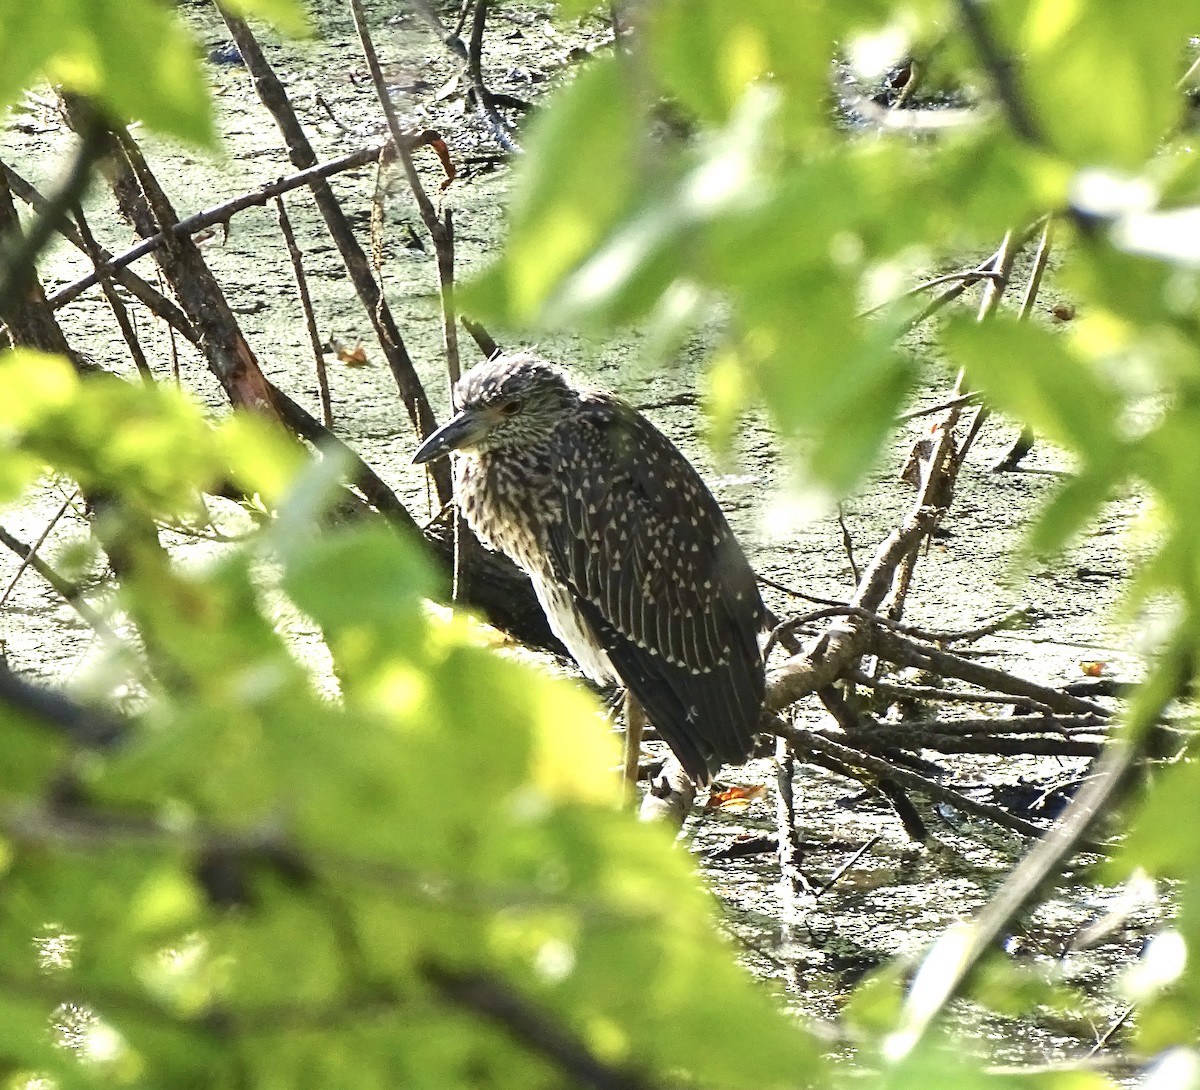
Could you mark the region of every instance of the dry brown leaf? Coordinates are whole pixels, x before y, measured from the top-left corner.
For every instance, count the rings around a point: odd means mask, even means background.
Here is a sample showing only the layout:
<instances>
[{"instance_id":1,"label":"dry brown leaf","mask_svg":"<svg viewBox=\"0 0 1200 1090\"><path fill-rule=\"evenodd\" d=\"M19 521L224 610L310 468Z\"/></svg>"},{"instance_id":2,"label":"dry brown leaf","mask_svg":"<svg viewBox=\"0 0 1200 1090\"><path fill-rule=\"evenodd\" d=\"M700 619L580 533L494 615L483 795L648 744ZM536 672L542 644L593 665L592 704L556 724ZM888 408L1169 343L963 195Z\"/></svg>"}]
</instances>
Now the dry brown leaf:
<instances>
[{"instance_id":1,"label":"dry brown leaf","mask_svg":"<svg viewBox=\"0 0 1200 1090\"><path fill-rule=\"evenodd\" d=\"M766 793L766 786L761 784L747 786L737 785L718 789L715 784L706 803L707 808L721 810L725 812L741 812L747 809L753 801L763 798Z\"/></svg>"},{"instance_id":2,"label":"dry brown leaf","mask_svg":"<svg viewBox=\"0 0 1200 1090\"><path fill-rule=\"evenodd\" d=\"M364 346L360 342L352 348L346 345L337 346L336 358L347 366L356 367L366 366L369 362Z\"/></svg>"}]
</instances>

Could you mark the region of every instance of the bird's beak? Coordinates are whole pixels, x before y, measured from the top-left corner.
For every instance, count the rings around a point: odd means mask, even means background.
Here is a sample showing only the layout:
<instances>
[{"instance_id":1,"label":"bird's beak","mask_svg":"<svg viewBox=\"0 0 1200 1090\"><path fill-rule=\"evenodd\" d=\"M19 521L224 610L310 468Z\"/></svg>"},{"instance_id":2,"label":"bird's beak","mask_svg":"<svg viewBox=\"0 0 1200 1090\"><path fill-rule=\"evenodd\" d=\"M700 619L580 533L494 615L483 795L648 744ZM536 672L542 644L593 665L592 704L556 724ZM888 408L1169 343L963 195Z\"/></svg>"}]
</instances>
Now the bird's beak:
<instances>
[{"instance_id":1,"label":"bird's beak","mask_svg":"<svg viewBox=\"0 0 1200 1090\"><path fill-rule=\"evenodd\" d=\"M413 464L424 464L444 456L455 450L470 446L480 441L489 432L495 421L489 414L473 409L467 409L460 412L426 438L413 457Z\"/></svg>"}]
</instances>

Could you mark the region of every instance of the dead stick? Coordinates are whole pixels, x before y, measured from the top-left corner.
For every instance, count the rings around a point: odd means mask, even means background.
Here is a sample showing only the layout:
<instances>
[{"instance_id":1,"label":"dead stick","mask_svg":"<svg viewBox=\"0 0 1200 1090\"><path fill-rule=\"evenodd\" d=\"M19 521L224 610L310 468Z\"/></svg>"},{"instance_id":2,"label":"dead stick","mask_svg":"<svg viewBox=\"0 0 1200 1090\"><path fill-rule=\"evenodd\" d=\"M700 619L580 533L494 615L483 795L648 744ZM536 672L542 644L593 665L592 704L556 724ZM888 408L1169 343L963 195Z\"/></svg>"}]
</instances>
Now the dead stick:
<instances>
[{"instance_id":1,"label":"dead stick","mask_svg":"<svg viewBox=\"0 0 1200 1090\"><path fill-rule=\"evenodd\" d=\"M117 292L111 279L103 278L100 282L101 289L120 330L137 370L145 382L154 384L154 376L143 351L127 308ZM82 206L76 203L73 212L81 240L95 267L103 261L100 249L88 225Z\"/></svg>"},{"instance_id":2,"label":"dead stick","mask_svg":"<svg viewBox=\"0 0 1200 1090\"><path fill-rule=\"evenodd\" d=\"M371 268L369 260L355 236L340 204L325 178L315 178L310 184L311 192L363 306L371 321L417 435L424 438L434 430L436 422L415 366ZM304 170L316 165L316 156L278 76L263 54L258 42L245 21L221 7L218 2L218 8L252 76L256 93L273 117L284 139L290 159L297 168ZM439 503L447 503L452 493L449 470L443 461L436 464L433 472Z\"/></svg>"},{"instance_id":3,"label":"dead stick","mask_svg":"<svg viewBox=\"0 0 1200 1090\"><path fill-rule=\"evenodd\" d=\"M320 335L317 326L303 265L303 261L282 196L277 196L275 200L278 221L289 255L311 349L313 353L324 427L333 428L333 416L330 390Z\"/></svg>"},{"instance_id":4,"label":"dead stick","mask_svg":"<svg viewBox=\"0 0 1200 1090\"><path fill-rule=\"evenodd\" d=\"M858 861L882 838L882 834L875 834L844 863L839 867L829 879L815 894L818 899L835 886L838 881L855 866Z\"/></svg>"},{"instance_id":5,"label":"dead stick","mask_svg":"<svg viewBox=\"0 0 1200 1090\"><path fill-rule=\"evenodd\" d=\"M523 150L509 135L506 124L495 109L494 100L483 79L482 72L482 44L489 0L475 0L475 8L468 50L468 72L471 82L471 95L477 112L488 127L497 143L509 153L520 154Z\"/></svg>"},{"instance_id":6,"label":"dead stick","mask_svg":"<svg viewBox=\"0 0 1200 1090\"><path fill-rule=\"evenodd\" d=\"M822 754L833 758L851 769L861 769L884 779L889 779L905 788L923 793L936 800L946 802L965 812L984 818L1029 838L1039 838L1045 833L1043 829L1023 819L1018 818L999 807L977 801L962 793L907 770L894 763L823 737L810 731L791 726L776 716L772 716L770 727L773 733L787 738L797 752Z\"/></svg>"},{"instance_id":7,"label":"dead stick","mask_svg":"<svg viewBox=\"0 0 1200 1090\"><path fill-rule=\"evenodd\" d=\"M804 898L813 894L814 889L802 871L803 849L797 832L794 793L794 782L796 762L789 743L784 737L776 738L775 770L776 774L776 802L777 848L783 896L783 915L780 922L781 944L785 946L792 940L794 931L803 921L801 905ZM798 990L801 984L798 964L792 958L786 968L787 984L794 990Z\"/></svg>"},{"instance_id":8,"label":"dead stick","mask_svg":"<svg viewBox=\"0 0 1200 1090\"><path fill-rule=\"evenodd\" d=\"M919 645L895 633L879 630L873 644L879 655L899 664L928 669L942 675L950 675L987 689L1010 692L1014 695L1029 698L1055 711L1090 714L1106 717L1112 715L1107 709L1097 704L971 661L944 651Z\"/></svg>"},{"instance_id":9,"label":"dead stick","mask_svg":"<svg viewBox=\"0 0 1200 1090\"><path fill-rule=\"evenodd\" d=\"M468 57L468 50L460 35L464 25L471 0L463 0L457 27L455 31L448 31L437 14L427 0L409 0L411 5L452 53L461 60L466 61Z\"/></svg>"},{"instance_id":10,"label":"dead stick","mask_svg":"<svg viewBox=\"0 0 1200 1090\"><path fill-rule=\"evenodd\" d=\"M897 303L946 284L954 284L963 291L981 281L997 278L1000 274L988 267L993 259L989 258L988 262L975 268L937 276L908 289L898 296L886 300L858 313L855 318L863 319L897 304Z\"/></svg>"},{"instance_id":11,"label":"dead stick","mask_svg":"<svg viewBox=\"0 0 1200 1090\"><path fill-rule=\"evenodd\" d=\"M984 66L992 78L998 98L1014 132L1030 144L1041 145L1044 140L1020 92L1016 79L1013 60L1005 55L988 25L984 10L976 0L957 0L957 5L968 37L975 47Z\"/></svg>"},{"instance_id":12,"label":"dead stick","mask_svg":"<svg viewBox=\"0 0 1200 1090\"><path fill-rule=\"evenodd\" d=\"M959 735L898 729L894 731L874 730L845 730L841 736L846 743L870 749L884 740L893 749L927 750L947 754L975 754L1096 757L1105 748L1102 742L1074 738L1034 737Z\"/></svg>"},{"instance_id":13,"label":"dead stick","mask_svg":"<svg viewBox=\"0 0 1200 1090\"><path fill-rule=\"evenodd\" d=\"M1190 641L1180 638L1165 651L1157 670L1138 691L1127 722L1130 738L1110 747L1098 761L1093 772L1043 839L1025 856L969 926L942 935L918 969L895 1031L886 1044L894 1061L906 1056L919 1044L942 1011L967 982L980 961L1072 855L1085 848L1085 836L1112 803L1138 757L1143 741L1174 699L1187 688L1193 658Z\"/></svg>"},{"instance_id":14,"label":"dead stick","mask_svg":"<svg viewBox=\"0 0 1200 1090\"><path fill-rule=\"evenodd\" d=\"M961 414L961 406L955 405L949 409L941 425L931 453L925 463L921 489L914 505L917 510L933 506L938 509L938 522L952 501L954 484L966 453L955 446L954 431ZM1011 231L1006 233L993 259L991 271L998 273L999 277L987 279L978 318L981 322L995 312L1006 288L1017 249ZM894 577L886 606L882 611L891 619L898 621L901 617L915 571L918 551L915 547L902 560ZM960 369L951 397L958 398L965 394L965 373Z\"/></svg>"},{"instance_id":15,"label":"dead stick","mask_svg":"<svg viewBox=\"0 0 1200 1090\"><path fill-rule=\"evenodd\" d=\"M68 210L81 200L91 179L93 167L103 155L106 143L106 133L103 121L95 107L80 111L78 131L80 139L58 189L26 230L16 229L6 235L0 255L0 316L7 316L17 297L25 293L31 281L36 279L36 258L67 216Z\"/></svg>"},{"instance_id":16,"label":"dead stick","mask_svg":"<svg viewBox=\"0 0 1200 1090\"><path fill-rule=\"evenodd\" d=\"M490 360L501 350L495 341L481 324L464 317L460 320L485 358Z\"/></svg>"},{"instance_id":17,"label":"dead stick","mask_svg":"<svg viewBox=\"0 0 1200 1090\"><path fill-rule=\"evenodd\" d=\"M186 317L176 304L147 282L126 267L114 268L111 278L119 283L153 313L175 328L194 343L198 342L198 336ZM0 168L13 194L36 211L41 212L48 204L47 199L25 179L6 164L0 164ZM61 225L59 233L83 253L91 253L73 224L69 220ZM114 259L110 251L98 245L95 252L100 255L99 266L103 267Z\"/></svg>"},{"instance_id":18,"label":"dead stick","mask_svg":"<svg viewBox=\"0 0 1200 1090\"><path fill-rule=\"evenodd\" d=\"M452 395L460 374L460 365L454 299L454 262L452 211L446 208L444 221L440 219L420 179L386 83L370 32L361 0L349 0L352 15L371 78L420 215L434 245L437 259L442 314L443 340Z\"/></svg>"},{"instance_id":19,"label":"dead stick","mask_svg":"<svg viewBox=\"0 0 1200 1090\"><path fill-rule=\"evenodd\" d=\"M22 573L29 566L40 575L79 615L91 628L116 644L121 641L105 619L87 601L82 587L66 579L39 556L37 550L61 515L71 503L70 499L50 523L36 545L31 547L22 542L0 525L0 543L22 559L20 570L14 577L0 602L1 607Z\"/></svg>"},{"instance_id":20,"label":"dead stick","mask_svg":"<svg viewBox=\"0 0 1200 1090\"><path fill-rule=\"evenodd\" d=\"M1035 303L1048 263L1053 239L1054 219L1051 215L1046 220L1028 279L1018 315L1019 320L1027 320ZM991 468L1000 472L1013 470L1033 447L1035 436L1027 424L1023 424L1021 432L1005 454Z\"/></svg>"},{"instance_id":21,"label":"dead stick","mask_svg":"<svg viewBox=\"0 0 1200 1090\"><path fill-rule=\"evenodd\" d=\"M962 406L978 401L980 395L976 393L969 393L958 397L945 400L929 407L910 411L895 418L896 424L908 422L915 419L945 411L951 408Z\"/></svg>"},{"instance_id":22,"label":"dead stick","mask_svg":"<svg viewBox=\"0 0 1200 1090\"><path fill-rule=\"evenodd\" d=\"M59 289L49 297L50 304L56 309L70 302L105 277L163 246L169 236L178 237L190 236L218 223L227 223L234 214L247 208L266 205L273 197L327 178L338 173L377 161L390 145L376 145L310 168L177 221L171 228L146 238L130 249L105 261L88 275Z\"/></svg>"},{"instance_id":23,"label":"dead stick","mask_svg":"<svg viewBox=\"0 0 1200 1090\"><path fill-rule=\"evenodd\" d=\"M584 1041L571 1034L551 1012L540 1010L501 978L426 961L420 972L437 994L453 1005L488 1019L567 1078L567 1085L585 1087L591 1090L656 1090L661 1084L628 1067L618 1067L599 1058Z\"/></svg>"}]
</instances>

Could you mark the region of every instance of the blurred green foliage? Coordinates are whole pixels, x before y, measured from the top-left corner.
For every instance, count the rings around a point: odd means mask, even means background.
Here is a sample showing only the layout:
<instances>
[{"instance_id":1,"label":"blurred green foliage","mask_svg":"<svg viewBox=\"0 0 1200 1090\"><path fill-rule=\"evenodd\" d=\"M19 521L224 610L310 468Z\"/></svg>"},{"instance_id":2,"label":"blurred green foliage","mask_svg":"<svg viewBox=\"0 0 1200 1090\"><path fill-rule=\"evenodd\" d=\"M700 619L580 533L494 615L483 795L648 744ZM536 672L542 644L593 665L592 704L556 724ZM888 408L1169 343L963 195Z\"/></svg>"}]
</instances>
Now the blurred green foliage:
<instances>
[{"instance_id":1,"label":"blurred green foliage","mask_svg":"<svg viewBox=\"0 0 1200 1090\"><path fill-rule=\"evenodd\" d=\"M198 46L167 0L0 0L0 107L7 107L33 82L46 78L99 101L115 116L142 121L160 131L199 144L210 144L215 137L208 89L199 61ZM296 34L304 29L305 20L297 0L231 0L229 7L244 14L257 14Z\"/></svg>"},{"instance_id":2,"label":"blurred green foliage","mask_svg":"<svg viewBox=\"0 0 1200 1090\"><path fill-rule=\"evenodd\" d=\"M1149 11L1111 0L1085 4L1038 0L843 4L765 0L736 6L663 0L638 8L618 49L558 90L559 102L528 126L506 248L465 293L470 304L492 320L536 327L638 325L651 350L667 357L689 331L721 315L707 387L712 436L728 443L748 405L763 404L784 437L796 436L809 481L835 496L847 492L872 464L913 382L914 364L896 346L896 335L927 300L902 295L921 271L968 266L1050 214L1056 226L1055 270L1078 315L1058 329L1041 314L988 321L955 314L945 326L945 352L992 404L1075 455L1076 467L1041 514L1026 544L1031 555L1056 551L1089 525L1109 499L1132 486L1148 495L1147 555L1128 594L1128 609L1154 611L1146 698L1134 702L1130 729L1139 738L1200 660L1200 506L1195 502L1200 426L1200 168L1195 146L1196 28L1192 6L1171 0ZM1200 769L1186 760L1150 788L1118 874L1141 868L1182 880L1181 936L1173 968L1138 991L1148 1049L1197 1042L1200 987L1200 874L1194 864ZM910 61L929 86L954 89L951 107L910 111L872 102L887 73L910 72ZM918 1085L924 1044L889 1078L889 1085ZM601 157L622 166L589 220ZM977 987L1002 1006L1016 994L991 975ZM872 989L871 1010L890 1011L898 995L894 985ZM579 219L590 227L560 236L553 225Z\"/></svg>"},{"instance_id":3,"label":"blurred green foliage","mask_svg":"<svg viewBox=\"0 0 1200 1090\"><path fill-rule=\"evenodd\" d=\"M156 662L126 680L146 695L124 741L105 751L76 756L51 724L6 718L0 786L0 1072L15 1087L32 1071L63 1085L247 1085L562 1086L562 1073L438 993L442 974L495 982L613 1066L686 1071L705 1085L787 1087L797 1071L816 1072L816 1049L732 960L686 860L663 831L636 824L616 806L615 749L600 710L574 686L494 654L471 622L430 614L424 602L434 583L413 545L378 527L316 533L329 467L303 470L291 444L240 414L214 426L175 392L102 377L80 381L62 360L18 351L0 365L0 398L9 498L46 466L162 520L193 514L197 491L225 479L279 507L279 519L248 544L199 572L148 561L126 576L120 601L143 633L153 633ZM316 626L332 657L340 699L322 695L322 679L277 630L280 594ZM50 1014L67 1002L93 1011L74 1051L47 1044ZM70 953L51 966L35 939L49 926L72 938ZM71 806L56 805L65 781L73 782Z\"/></svg>"},{"instance_id":4,"label":"blurred green foliage","mask_svg":"<svg viewBox=\"0 0 1200 1090\"><path fill-rule=\"evenodd\" d=\"M543 1043L554 1034L631 1084L787 1088L840 1082L811 1040L734 963L681 851L616 810L612 745L592 703L574 688L496 654L470 623L428 611L429 576L414 546L378 528L321 529L337 465L310 466L292 444L240 413L215 426L174 392L76 376L63 362L22 351L0 364L0 498L12 503L45 470L66 475L143 519L199 518L199 493L230 481L275 519L205 569L135 554L118 603L152 653L123 660L138 708L120 745L82 753L53 724L6 712L0 734L0 1086L169 1086L560 1087L574 1083ZM1081 313L1065 334L1036 321L950 322L945 347L989 399L1074 453L1079 467L1041 517L1030 548L1055 549L1086 525L1116 488L1135 481L1154 497L1154 547L1133 592L1169 604L1160 642L1172 664L1200 662L1200 506L1193 501L1200 406L1199 173L1181 87L1192 8L1030 0L980 6L989 40L959 18L973 3L661 0L639 7L618 49L583 66L529 126L503 253L465 294L478 313L517 325L641 323L664 352L717 311L728 314L708 386L715 435L730 437L745 406L761 400L786 437L801 439L813 481L843 493L869 468L915 378L915 364L894 346L915 305L903 298L860 318L880 290L1055 213L1065 243L1062 272ZM9 103L36 78L51 77L180 139L209 141L213 125L194 46L166 0L0 0L0 102ZM1196 766L1184 761L1148 788L1123 862L1181 881L1179 933L1163 936L1157 962L1132 981L1148 1049L1196 1042L1200 882L1192 824L1200 793ZM883 124L904 116L834 104L832 58L874 55L880 72L914 52L932 73L952 73L967 104L1008 73L1012 90L928 133ZM905 1057L855 1081L899 1088L1106 1085L1098 1074L992 1075L954 1042L931 1036ZM875 1061L901 1009L902 973L875 978L850 1005L863 1058ZM984 976L999 1005L1066 1001L1049 983ZM302 617L332 665L328 677L280 631L283 611ZM230 4L299 28L298 7L282 0Z\"/></svg>"}]
</instances>

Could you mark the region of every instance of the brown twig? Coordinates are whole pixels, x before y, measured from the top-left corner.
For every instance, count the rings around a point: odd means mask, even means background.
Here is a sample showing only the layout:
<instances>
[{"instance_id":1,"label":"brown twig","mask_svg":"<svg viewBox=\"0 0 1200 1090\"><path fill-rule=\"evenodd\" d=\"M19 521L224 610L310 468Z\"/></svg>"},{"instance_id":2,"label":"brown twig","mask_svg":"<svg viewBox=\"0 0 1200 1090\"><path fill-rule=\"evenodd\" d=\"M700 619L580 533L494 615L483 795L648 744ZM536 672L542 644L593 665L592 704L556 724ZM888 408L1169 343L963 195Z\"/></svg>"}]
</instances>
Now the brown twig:
<instances>
[{"instance_id":1,"label":"brown twig","mask_svg":"<svg viewBox=\"0 0 1200 1090\"><path fill-rule=\"evenodd\" d=\"M381 66L372 39L361 0L349 0L350 8L371 78L420 215L434 245L436 253L442 314L443 341L451 392L460 375L460 364L454 298L454 235L451 209L446 208L443 218L439 216L424 188L405 140L395 108L385 82Z\"/></svg>"},{"instance_id":2,"label":"brown twig","mask_svg":"<svg viewBox=\"0 0 1200 1090\"><path fill-rule=\"evenodd\" d=\"M75 745L83 747L107 747L119 742L127 732L127 723L104 710L88 708L58 693L21 679L0 663L0 702L17 709L36 721L52 724L55 730L69 738Z\"/></svg>"},{"instance_id":3,"label":"brown twig","mask_svg":"<svg viewBox=\"0 0 1200 1090\"><path fill-rule=\"evenodd\" d=\"M870 749L882 742L894 749L928 750L941 753L1050 756L1096 757L1103 749L1103 742L1074 738L1059 738L1039 736L1028 737L967 735L907 729L903 726L888 728L844 731L839 737L846 743ZM817 735L829 737L818 730Z\"/></svg>"},{"instance_id":4,"label":"brown twig","mask_svg":"<svg viewBox=\"0 0 1200 1090\"><path fill-rule=\"evenodd\" d=\"M37 552L57 521L74 500L72 496L50 522L41 536L33 546L26 545L0 525L0 543L21 558L21 565L0 599L0 609L4 605L24 571L31 567L66 601L93 630L111 640L114 644L119 642L119 638L103 616L93 609L84 596L84 588L66 579L39 556Z\"/></svg>"},{"instance_id":5,"label":"brown twig","mask_svg":"<svg viewBox=\"0 0 1200 1090\"><path fill-rule=\"evenodd\" d=\"M333 425L333 415L330 390L320 334L317 325L303 265L303 261L282 196L277 196L275 200L279 226L285 241L292 267L298 295L313 356L324 426L330 429Z\"/></svg>"},{"instance_id":6,"label":"brown twig","mask_svg":"<svg viewBox=\"0 0 1200 1090\"><path fill-rule=\"evenodd\" d=\"M1054 219L1051 215L1046 219L1022 300L1018 316L1018 320L1027 320L1034 306L1048 263L1053 239ZM1034 434L1027 424L1023 424L1021 432L1003 456L993 464L992 469L998 472L1012 471L1031 450L1035 440Z\"/></svg>"},{"instance_id":7,"label":"brown twig","mask_svg":"<svg viewBox=\"0 0 1200 1090\"><path fill-rule=\"evenodd\" d=\"M1086 836L1117 796L1153 727L1173 700L1185 689L1191 674L1192 654L1189 639L1178 639L1166 649L1154 675L1139 689L1128 717L1128 738L1110 746L1096 763L1092 774L1068 804L1059 820L1021 861L970 925L943 935L918 970L897 1026L886 1047L890 1056L897 1060L913 1052L946 1006L967 982L982 958L1060 870L1064 862L1084 846Z\"/></svg>"},{"instance_id":8,"label":"brown twig","mask_svg":"<svg viewBox=\"0 0 1200 1090\"><path fill-rule=\"evenodd\" d=\"M955 284L960 293L979 282L1000 277L999 273L982 265L970 270L963 270L934 277L906 290L900 296L886 300L858 313L855 317L860 320L893 306L902 300L910 298L946 284Z\"/></svg>"},{"instance_id":9,"label":"brown twig","mask_svg":"<svg viewBox=\"0 0 1200 1090\"><path fill-rule=\"evenodd\" d=\"M150 312L161 318L193 343L198 343L199 337L179 307L159 290L124 266L113 268L111 277L147 307ZM45 208L48 202L30 183L5 164L0 164L0 168L14 196L39 212ZM81 235L71 222L61 224L60 233L80 251L91 255ZM100 266L104 267L113 261L112 253L97 244L95 252L100 256ZM109 279L107 273L101 279Z\"/></svg>"},{"instance_id":10,"label":"brown twig","mask_svg":"<svg viewBox=\"0 0 1200 1090\"><path fill-rule=\"evenodd\" d=\"M468 48L460 36L470 7L470 0L463 0L456 28L453 32L448 31L428 0L408 0L412 7L434 32L442 43L457 57L464 62L468 59Z\"/></svg>"},{"instance_id":11,"label":"brown twig","mask_svg":"<svg viewBox=\"0 0 1200 1090\"><path fill-rule=\"evenodd\" d=\"M853 541L845 520L843 505L839 501L837 512L837 518L841 533L844 552L849 563L855 584L859 584L860 572L855 559Z\"/></svg>"},{"instance_id":12,"label":"brown twig","mask_svg":"<svg viewBox=\"0 0 1200 1090\"><path fill-rule=\"evenodd\" d=\"M936 414L950 409L967 405L979 400L980 395L976 392L972 392L953 398L947 399L929 407L910 411L897 417L894 421L898 424L907 422L926 416Z\"/></svg>"},{"instance_id":13,"label":"brown twig","mask_svg":"<svg viewBox=\"0 0 1200 1090\"><path fill-rule=\"evenodd\" d=\"M277 418L271 390L221 288L190 235L176 236L171 228L179 221L173 206L144 157L138 144L122 126L109 127L111 185L125 216L143 236L157 231L166 233L165 245L155 253L163 272L193 325L201 334L200 346L211 373L218 379L232 403L255 411L269 418ZM72 95L63 95L64 108L69 121L73 124L80 102Z\"/></svg>"},{"instance_id":14,"label":"brown twig","mask_svg":"<svg viewBox=\"0 0 1200 1090\"><path fill-rule=\"evenodd\" d=\"M869 851L882 839L882 834L875 834L844 863L830 877L814 894L818 899L835 886L857 863Z\"/></svg>"},{"instance_id":15,"label":"brown twig","mask_svg":"<svg viewBox=\"0 0 1200 1090\"><path fill-rule=\"evenodd\" d=\"M471 84L469 95L477 111L498 144L506 151L513 154L520 154L523 150L510 136L505 122L496 109L493 96L486 86L482 74L482 46L489 0L476 0L467 57L467 69Z\"/></svg>"},{"instance_id":16,"label":"brown twig","mask_svg":"<svg viewBox=\"0 0 1200 1090\"><path fill-rule=\"evenodd\" d=\"M857 741L863 750L874 751L876 755L910 763L915 759L890 742L881 744L882 726L871 717L859 712L846 701L838 687L831 685L820 689L817 696L839 725L843 735L842 741ZM901 786L889 777L875 777L872 785L891 803L907 834L914 842L923 843L929 838L924 822ZM934 773L937 767L931 766L927 770Z\"/></svg>"},{"instance_id":17,"label":"brown twig","mask_svg":"<svg viewBox=\"0 0 1200 1090\"><path fill-rule=\"evenodd\" d=\"M1040 838L1045 830L997 806L980 802L960 792L915 773L881 757L861 751L811 731L789 725L776 715L769 718L771 732L788 739L797 753L832 757L848 769L861 771L885 780L890 780L907 789L923 793L937 801L946 802L967 813L980 817L1032 839ZM861 773L850 772L852 778L862 780Z\"/></svg>"},{"instance_id":18,"label":"brown twig","mask_svg":"<svg viewBox=\"0 0 1200 1090\"><path fill-rule=\"evenodd\" d=\"M802 922L803 915L800 906L804 898L813 895L814 889L802 870L803 850L797 828L794 793L796 759L786 738L778 737L775 756L777 850L783 893L782 918L780 922L781 942L785 946L791 941L793 929ZM799 967L791 962L787 967L788 985L794 990L800 987Z\"/></svg>"},{"instance_id":19,"label":"brown twig","mask_svg":"<svg viewBox=\"0 0 1200 1090\"><path fill-rule=\"evenodd\" d=\"M8 547L22 557L20 565L0 596L0 611L4 607L26 570L34 561L39 559L38 552L56 525L70 508L79 494L79 489L75 488L47 523L42 532L32 546L26 548L14 538L3 542ZM79 589L63 579L61 588L53 583L48 576L43 573L43 577L65 596L64 590L69 589L74 592Z\"/></svg>"},{"instance_id":20,"label":"brown twig","mask_svg":"<svg viewBox=\"0 0 1200 1090\"><path fill-rule=\"evenodd\" d=\"M463 316L461 322L473 339L485 359L491 359L500 352L499 346L482 325Z\"/></svg>"},{"instance_id":21,"label":"brown twig","mask_svg":"<svg viewBox=\"0 0 1200 1090\"><path fill-rule=\"evenodd\" d=\"M417 434L423 438L434 430L436 423L423 386L366 255L355 237L343 210L327 180L318 177L310 183L311 192L363 306L373 325L401 396ZM283 137L292 163L300 171L316 165L316 156L297 117L281 81L263 54L258 42L246 22L217 5L253 79L256 93L273 117ZM448 466L440 461L433 472L439 502L450 499L451 487Z\"/></svg>"},{"instance_id":22,"label":"brown twig","mask_svg":"<svg viewBox=\"0 0 1200 1090\"><path fill-rule=\"evenodd\" d=\"M1022 697L1000 691L967 692L936 686L922 686L885 681L858 671L850 671L846 678L856 684L869 686L880 696L898 699L953 703L1012 704L1033 709L1049 710L1041 702L1029 697ZM999 723L1003 720L989 719L980 722ZM1027 716L1016 718L1028 720ZM1093 713L1087 713L1089 718Z\"/></svg>"},{"instance_id":23,"label":"brown twig","mask_svg":"<svg viewBox=\"0 0 1200 1090\"><path fill-rule=\"evenodd\" d=\"M127 308L119 296L111 279L102 277L100 284L102 291L121 332L137 370L145 382L152 384L155 380L138 338ZM82 206L76 203L73 212L80 238L95 267L99 266L104 258L87 222Z\"/></svg>"},{"instance_id":24,"label":"brown twig","mask_svg":"<svg viewBox=\"0 0 1200 1090\"><path fill-rule=\"evenodd\" d=\"M872 646L877 654L895 663L931 671L940 676L956 677L987 690L1008 692L1015 696L1025 698L1052 711L1070 714L1092 714L1104 717L1112 715L1107 709L1092 702L971 661L943 650L919 644L893 631L878 629Z\"/></svg>"},{"instance_id":25,"label":"brown twig","mask_svg":"<svg viewBox=\"0 0 1200 1090\"><path fill-rule=\"evenodd\" d=\"M950 506L954 485L970 443L956 448L954 431L961 414L961 407L956 405L947 410L927 457L923 461L921 486L914 506L920 509L931 507L938 511L935 525ZM980 305L979 320L984 320L995 312L1006 288L1019 243L1014 242L1012 232L1007 232L992 261L990 271L999 275L987 280ZM918 551L915 547L904 557L895 573L884 612L893 620L900 620L915 571ZM956 400L965 393L965 374L960 370L951 398Z\"/></svg>"},{"instance_id":26,"label":"brown twig","mask_svg":"<svg viewBox=\"0 0 1200 1090\"><path fill-rule=\"evenodd\" d=\"M169 229L152 234L119 255L110 256L86 276L59 289L50 296L49 302L56 309L72 301L103 278L111 276L138 259L153 252L165 244L169 236L178 237L194 235L218 223L227 224L234 214L251 207L264 206L273 198L290 191L378 160L390 145L374 145L323 164L319 164L204 210L175 223Z\"/></svg>"}]
</instances>

